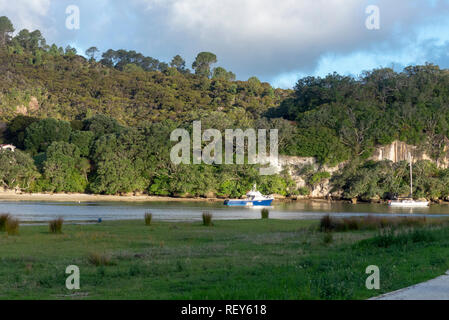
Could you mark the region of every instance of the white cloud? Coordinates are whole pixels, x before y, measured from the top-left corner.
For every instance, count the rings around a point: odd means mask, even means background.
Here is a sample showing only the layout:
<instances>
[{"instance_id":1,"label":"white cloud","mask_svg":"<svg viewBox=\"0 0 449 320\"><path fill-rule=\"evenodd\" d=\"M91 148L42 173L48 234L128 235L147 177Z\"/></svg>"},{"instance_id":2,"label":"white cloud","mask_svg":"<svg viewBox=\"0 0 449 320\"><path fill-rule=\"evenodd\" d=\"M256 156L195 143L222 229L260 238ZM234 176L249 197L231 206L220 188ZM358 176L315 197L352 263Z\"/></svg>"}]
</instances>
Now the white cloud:
<instances>
[{"instance_id":1,"label":"white cloud","mask_svg":"<svg viewBox=\"0 0 449 320\"><path fill-rule=\"evenodd\" d=\"M326 54L344 55L364 51L369 53L371 49L379 49L382 45L385 50L393 51L404 46L404 41L413 41L415 30L423 24L431 22L439 15L447 14L448 4L443 2L430 4L425 0L397 0L393 1L381 0L373 1L365 0L180 0L135 0L146 5L149 11L165 8L166 16L167 39L181 43L191 51L196 49L212 51L218 55L219 62L245 75L256 74L266 79L293 70L310 73L318 67L322 58ZM379 31L366 30L365 23L367 16L365 12L366 7L374 2L380 7L381 27Z\"/></svg>"},{"instance_id":2,"label":"white cloud","mask_svg":"<svg viewBox=\"0 0 449 320\"><path fill-rule=\"evenodd\" d=\"M40 29L42 30L51 4L51 0L0 0L0 14L7 16L12 20L15 26L16 30L20 30L25 28L31 30Z\"/></svg>"},{"instance_id":3,"label":"white cloud","mask_svg":"<svg viewBox=\"0 0 449 320\"><path fill-rule=\"evenodd\" d=\"M255 75L266 81L273 81L284 87L293 84L299 75L313 74L318 75L334 71L345 73L376 67L380 64L387 66L392 62L409 63L424 61L430 56L441 60L448 59L443 53L449 37L449 25L446 21L449 11L449 1L409 0L177 0L0 0L0 14L9 16L17 28L40 29L48 41L64 46L69 43L83 47L96 45L103 50L124 48L137 50L154 57L168 61L174 54L181 54L190 62L199 51L211 51L217 54L220 65L235 72L240 80ZM81 30L76 32L64 29L65 6L72 3L79 4L81 11ZM379 31L370 31L365 28L366 7L372 4L379 5L381 22ZM425 50L430 44L442 46L433 56L431 50Z\"/></svg>"}]
</instances>

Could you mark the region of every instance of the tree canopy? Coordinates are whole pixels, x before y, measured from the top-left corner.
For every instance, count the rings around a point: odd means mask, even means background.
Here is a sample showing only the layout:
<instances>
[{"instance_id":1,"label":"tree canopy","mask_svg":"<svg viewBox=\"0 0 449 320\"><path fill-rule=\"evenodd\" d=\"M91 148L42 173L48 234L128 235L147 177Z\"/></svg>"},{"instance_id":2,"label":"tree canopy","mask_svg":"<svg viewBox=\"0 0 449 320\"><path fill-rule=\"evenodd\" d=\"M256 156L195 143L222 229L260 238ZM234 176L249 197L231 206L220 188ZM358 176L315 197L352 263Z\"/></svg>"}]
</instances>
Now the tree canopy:
<instances>
[{"instance_id":1,"label":"tree canopy","mask_svg":"<svg viewBox=\"0 0 449 320\"><path fill-rule=\"evenodd\" d=\"M0 46L4 46L11 41L11 36L12 34L15 30L13 25L9 18L5 16L1 16L0 19Z\"/></svg>"},{"instance_id":2,"label":"tree canopy","mask_svg":"<svg viewBox=\"0 0 449 320\"><path fill-rule=\"evenodd\" d=\"M210 52L202 52L197 55L197 56L193 64L192 63L192 68L194 69L196 74L204 77L208 77L208 79L211 75L211 65L217 62L217 56L214 54Z\"/></svg>"}]
</instances>

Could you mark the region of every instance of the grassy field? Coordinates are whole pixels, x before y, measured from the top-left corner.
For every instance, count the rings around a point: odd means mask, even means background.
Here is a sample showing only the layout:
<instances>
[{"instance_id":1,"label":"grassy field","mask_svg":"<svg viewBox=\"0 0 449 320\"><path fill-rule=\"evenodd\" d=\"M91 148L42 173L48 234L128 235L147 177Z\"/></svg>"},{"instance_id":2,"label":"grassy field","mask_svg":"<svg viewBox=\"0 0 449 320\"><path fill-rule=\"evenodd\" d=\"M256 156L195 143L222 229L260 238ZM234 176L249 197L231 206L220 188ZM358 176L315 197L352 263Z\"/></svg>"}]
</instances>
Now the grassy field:
<instances>
[{"instance_id":1,"label":"grassy field","mask_svg":"<svg viewBox=\"0 0 449 320\"><path fill-rule=\"evenodd\" d=\"M206 227L199 223L166 223L154 221L147 227L143 220L109 222L93 225L63 225L63 234L51 234L47 226L21 226L19 236L7 236L4 232L0 233L0 299L288 299L364 299L430 279L445 273L449 268L449 227L420 227L395 233L374 231L322 232L318 230L319 221L290 221L268 220L236 221L214 221L214 226ZM381 273L381 291L370 291L365 288L365 268L370 265L379 265ZM73 292L65 289L66 267L73 264L79 266L81 273L81 290Z\"/></svg>"}]
</instances>

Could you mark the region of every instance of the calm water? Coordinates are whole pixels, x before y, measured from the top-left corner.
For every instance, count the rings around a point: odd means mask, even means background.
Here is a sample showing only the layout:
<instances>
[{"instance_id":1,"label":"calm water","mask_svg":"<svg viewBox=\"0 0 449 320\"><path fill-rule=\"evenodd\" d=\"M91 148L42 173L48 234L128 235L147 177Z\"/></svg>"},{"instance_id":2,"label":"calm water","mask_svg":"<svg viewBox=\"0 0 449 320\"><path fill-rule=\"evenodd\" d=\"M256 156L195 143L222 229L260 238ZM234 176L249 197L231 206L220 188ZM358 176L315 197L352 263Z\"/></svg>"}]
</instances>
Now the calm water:
<instances>
[{"instance_id":1,"label":"calm water","mask_svg":"<svg viewBox=\"0 0 449 320\"><path fill-rule=\"evenodd\" d=\"M47 221L61 216L67 221L95 221L99 218L106 220L123 220L142 219L146 211L152 211L154 220L171 221L196 221L201 220L201 215L204 210L213 213L215 219L260 219L260 208L229 208L219 203L197 202L151 202L139 203L123 202L119 203L113 202L80 203L40 202L0 202L0 213L9 213L23 221ZM297 202L276 204L270 208L270 218L283 219L314 219L329 214L347 217L352 216L376 215L389 216L420 216L425 215L431 217L449 216L449 205L436 205L429 208L411 209L396 209L390 208L386 205L374 204L361 204L355 205L343 203L311 202Z\"/></svg>"}]
</instances>

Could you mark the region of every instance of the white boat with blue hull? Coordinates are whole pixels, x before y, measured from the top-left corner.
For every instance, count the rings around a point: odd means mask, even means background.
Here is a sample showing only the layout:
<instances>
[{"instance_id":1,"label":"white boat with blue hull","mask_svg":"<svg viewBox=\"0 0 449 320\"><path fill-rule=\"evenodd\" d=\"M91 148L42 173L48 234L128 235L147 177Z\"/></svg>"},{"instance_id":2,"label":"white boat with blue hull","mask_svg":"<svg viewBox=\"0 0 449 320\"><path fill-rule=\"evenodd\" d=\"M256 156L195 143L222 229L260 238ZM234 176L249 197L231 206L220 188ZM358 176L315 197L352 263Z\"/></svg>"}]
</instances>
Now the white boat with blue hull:
<instances>
[{"instance_id":1,"label":"white boat with blue hull","mask_svg":"<svg viewBox=\"0 0 449 320\"><path fill-rule=\"evenodd\" d=\"M253 190L247 193L246 197L248 198L244 199L236 199L226 200L223 205L231 206L248 207L261 206L259 207L267 206L271 206L272 203L274 199L274 197L270 196L266 196L262 195L259 191L256 190L256 186L254 186Z\"/></svg>"}]
</instances>

